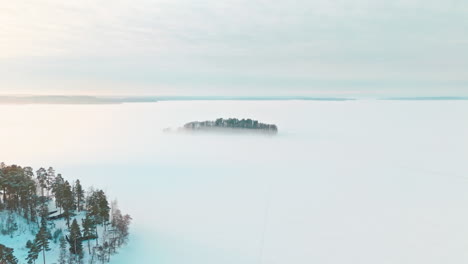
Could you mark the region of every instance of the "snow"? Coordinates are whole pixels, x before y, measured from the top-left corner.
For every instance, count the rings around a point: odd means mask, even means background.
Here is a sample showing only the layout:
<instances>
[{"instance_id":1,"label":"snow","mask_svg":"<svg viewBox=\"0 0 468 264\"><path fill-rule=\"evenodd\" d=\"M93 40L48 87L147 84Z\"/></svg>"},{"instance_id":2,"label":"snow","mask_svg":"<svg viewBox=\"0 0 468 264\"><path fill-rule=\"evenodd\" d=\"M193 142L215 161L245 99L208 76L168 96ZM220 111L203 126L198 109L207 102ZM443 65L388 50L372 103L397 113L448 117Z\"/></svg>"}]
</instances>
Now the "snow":
<instances>
[{"instance_id":1,"label":"snow","mask_svg":"<svg viewBox=\"0 0 468 264\"><path fill-rule=\"evenodd\" d=\"M26 263L25 260L28 254L28 249L25 247L28 240L34 241L35 236L39 228L36 223L29 223L22 217L15 213L13 214L19 229L10 236L2 236L0 233L0 243L14 249L14 254L20 263ZM53 264L57 262L60 251L60 243L59 236L57 240L51 239L49 246L51 250L46 252L46 262ZM51 234L53 235L55 231L61 229L64 236L69 234L66 220L62 218L48 222L48 228ZM83 253L84 251L83 263L88 263L90 257L88 253L87 241L83 241ZM82 220L85 216L85 211L80 212L75 212L76 215L71 218L70 223L75 218L81 227ZM9 215L7 212L0 212L0 223L3 224ZM99 237L103 237L104 230L102 226L98 225L98 231ZM57 210L53 204L55 202L49 202L49 210ZM41 253L35 263L42 263L42 251ZM95 240L90 240L91 245L95 245ZM111 259L117 257L111 255ZM103 243L99 240L101 244Z\"/></svg>"},{"instance_id":2,"label":"snow","mask_svg":"<svg viewBox=\"0 0 468 264\"><path fill-rule=\"evenodd\" d=\"M25 259L27 255L27 250L25 247L27 241L34 238L36 230L34 226L30 226L25 219L15 214L14 219L18 226L18 230L14 232L11 236L7 235L0 235L0 243L6 245L7 247L14 248L14 255L19 259ZM9 215L5 212L0 212L0 222L3 226Z\"/></svg>"},{"instance_id":3,"label":"snow","mask_svg":"<svg viewBox=\"0 0 468 264\"><path fill-rule=\"evenodd\" d=\"M84 186L94 185L119 200L120 209L133 217L130 243L110 262L114 264L127 263L202 264L345 263L373 264L378 263L466 263L468 259L468 133L468 101L385 101L359 100L340 102L292 101L229 101L161 102L153 104L141 104L68 106L61 105L0 106L1 137L0 161L35 167L52 166L68 180L79 178ZM278 125L278 136L206 134L198 135L162 133L165 127L178 127L193 120L212 120L219 117L249 118Z\"/></svg>"}]
</instances>

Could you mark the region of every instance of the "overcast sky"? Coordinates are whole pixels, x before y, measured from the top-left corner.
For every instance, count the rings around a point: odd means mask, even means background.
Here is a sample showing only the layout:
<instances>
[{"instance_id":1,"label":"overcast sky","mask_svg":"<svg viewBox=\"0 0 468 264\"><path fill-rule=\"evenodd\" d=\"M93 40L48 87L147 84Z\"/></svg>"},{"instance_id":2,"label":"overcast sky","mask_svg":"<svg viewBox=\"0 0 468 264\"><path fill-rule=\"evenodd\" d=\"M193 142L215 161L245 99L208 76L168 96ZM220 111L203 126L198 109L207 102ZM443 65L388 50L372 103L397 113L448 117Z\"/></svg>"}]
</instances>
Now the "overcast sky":
<instances>
[{"instance_id":1,"label":"overcast sky","mask_svg":"<svg viewBox=\"0 0 468 264\"><path fill-rule=\"evenodd\" d=\"M210 0L15 0L0 0L0 93L29 94L192 95L400 95L405 96L468 95L468 0L338 0L244 0L232 1Z\"/></svg>"}]
</instances>

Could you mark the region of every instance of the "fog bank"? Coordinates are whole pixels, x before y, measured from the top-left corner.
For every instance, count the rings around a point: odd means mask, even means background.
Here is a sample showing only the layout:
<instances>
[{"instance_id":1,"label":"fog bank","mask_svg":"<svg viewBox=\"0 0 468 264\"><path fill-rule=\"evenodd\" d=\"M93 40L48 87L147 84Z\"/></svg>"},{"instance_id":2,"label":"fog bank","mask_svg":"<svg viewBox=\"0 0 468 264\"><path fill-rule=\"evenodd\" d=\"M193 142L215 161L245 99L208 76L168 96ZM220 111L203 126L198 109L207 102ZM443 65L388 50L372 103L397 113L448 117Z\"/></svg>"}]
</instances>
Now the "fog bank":
<instances>
[{"instance_id":1,"label":"fog bank","mask_svg":"<svg viewBox=\"0 0 468 264\"><path fill-rule=\"evenodd\" d=\"M350 263L464 263L468 261L468 167L468 123L466 116L468 105L465 101L190 101L111 105L0 105L1 139L0 161L38 167L53 166L68 179L80 178L84 182L106 190L112 197L119 197L119 206L134 217L131 242L111 263L158 263L162 264L277 263ZM213 120L220 117L250 118L278 125L279 133L275 136L224 134L185 134L163 133L163 128L176 127L194 120Z\"/></svg>"}]
</instances>

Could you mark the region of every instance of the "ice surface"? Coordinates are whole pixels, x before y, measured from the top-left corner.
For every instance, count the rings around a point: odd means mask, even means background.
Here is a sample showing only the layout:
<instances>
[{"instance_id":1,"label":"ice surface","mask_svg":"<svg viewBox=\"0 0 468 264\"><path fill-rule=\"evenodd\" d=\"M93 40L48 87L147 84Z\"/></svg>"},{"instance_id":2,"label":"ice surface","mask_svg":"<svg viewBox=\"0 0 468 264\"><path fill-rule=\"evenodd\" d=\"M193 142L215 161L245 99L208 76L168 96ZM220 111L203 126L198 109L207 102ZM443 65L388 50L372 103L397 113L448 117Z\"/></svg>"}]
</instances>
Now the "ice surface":
<instances>
[{"instance_id":1,"label":"ice surface","mask_svg":"<svg viewBox=\"0 0 468 264\"><path fill-rule=\"evenodd\" d=\"M354 263L366 264L385 263L411 264L468 263L468 101L360 101L339 102L301 101L228 101L162 102L151 104L96 105L0 105L0 161L38 167L53 166L68 179L79 178L84 185L92 184L118 198L121 209L134 217L130 243L111 263L206 264L292 263L296 264L327 263L333 264ZM211 120L219 117L251 118L278 125L280 133L274 137L254 135L193 135L162 133L163 128L176 127L193 120Z\"/></svg>"}]
</instances>

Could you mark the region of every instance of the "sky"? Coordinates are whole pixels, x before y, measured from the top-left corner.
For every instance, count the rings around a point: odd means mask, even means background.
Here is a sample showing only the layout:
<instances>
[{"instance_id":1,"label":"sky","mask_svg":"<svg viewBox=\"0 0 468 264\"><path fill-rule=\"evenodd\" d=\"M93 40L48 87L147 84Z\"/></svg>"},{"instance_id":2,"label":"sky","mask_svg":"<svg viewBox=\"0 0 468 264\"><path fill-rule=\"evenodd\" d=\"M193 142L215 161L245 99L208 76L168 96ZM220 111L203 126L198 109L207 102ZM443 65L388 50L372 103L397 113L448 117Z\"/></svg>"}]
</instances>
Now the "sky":
<instances>
[{"instance_id":1,"label":"sky","mask_svg":"<svg viewBox=\"0 0 468 264\"><path fill-rule=\"evenodd\" d=\"M0 0L0 94L86 94L109 95L209 95L273 96L277 95L390 96L468 96L468 2L464 0L294 0L288 1L266 0L235 0L231 1L199 0L82 0L78 1L42 0Z\"/></svg>"}]
</instances>

